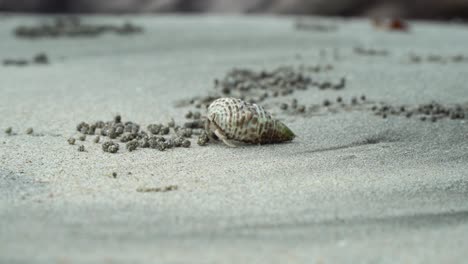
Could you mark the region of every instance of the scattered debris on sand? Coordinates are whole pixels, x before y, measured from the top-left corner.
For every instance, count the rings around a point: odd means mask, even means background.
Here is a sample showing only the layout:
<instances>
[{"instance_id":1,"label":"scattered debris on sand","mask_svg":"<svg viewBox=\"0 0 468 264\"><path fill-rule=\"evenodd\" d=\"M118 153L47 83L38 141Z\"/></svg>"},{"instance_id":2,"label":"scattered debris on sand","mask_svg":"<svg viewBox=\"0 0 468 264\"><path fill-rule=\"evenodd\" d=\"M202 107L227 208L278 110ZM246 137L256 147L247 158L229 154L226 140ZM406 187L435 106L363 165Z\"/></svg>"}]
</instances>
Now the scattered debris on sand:
<instances>
[{"instance_id":1,"label":"scattered debris on sand","mask_svg":"<svg viewBox=\"0 0 468 264\"><path fill-rule=\"evenodd\" d=\"M387 56L391 53L387 50L381 49L366 48L359 46L354 48L353 50L355 54L366 56Z\"/></svg>"},{"instance_id":2,"label":"scattered debris on sand","mask_svg":"<svg viewBox=\"0 0 468 264\"><path fill-rule=\"evenodd\" d=\"M161 187L140 187L136 189L137 192L141 192L145 193L150 192L166 192L178 190L178 186L176 185L167 185L169 186Z\"/></svg>"},{"instance_id":3,"label":"scattered debris on sand","mask_svg":"<svg viewBox=\"0 0 468 264\"><path fill-rule=\"evenodd\" d=\"M408 23L405 21L399 18L392 18L388 19L384 18L374 18L373 20L372 18L372 23L375 28L380 29L391 31L393 31L408 32L410 27Z\"/></svg>"},{"instance_id":4,"label":"scattered debris on sand","mask_svg":"<svg viewBox=\"0 0 468 264\"><path fill-rule=\"evenodd\" d=\"M370 109L377 115L382 116L382 118L386 118L391 115L394 116L404 116L408 118L414 117L419 119L421 121L427 121L436 122L442 119L459 120L468 118L468 107L460 105L443 105L439 103L435 102L430 103L422 104L415 106L408 106L402 105L398 106L394 106L387 104L382 104L378 106L374 106Z\"/></svg>"},{"instance_id":5,"label":"scattered debris on sand","mask_svg":"<svg viewBox=\"0 0 468 264\"><path fill-rule=\"evenodd\" d=\"M13 131L12 127L9 127L5 129L5 133L8 135L12 135Z\"/></svg>"},{"instance_id":6,"label":"scattered debris on sand","mask_svg":"<svg viewBox=\"0 0 468 264\"><path fill-rule=\"evenodd\" d=\"M76 139L72 137L67 140L67 141L70 145L74 145L76 140L74 140Z\"/></svg>"},{"instance_id":7,"label":"scattered debris on sand","mask_svg":"<svg viewBox=\"0 0 468 264\"><path fill-rule=\"evenodd\" d=\"M305 31L326 32L334 32L338 30L338 26L334 23L321 21L316 21L318 20L300 18L295 21L294 25L295 29Z\"/></svg>"},{"instance_id":8,"label":"scattered debris on sand","mask_svg":"<svg viewBox=\"0 0 468 264\"><path fill-rule=\"evenodd\" d=\"M178 147L190 148L191 144L190 138L195 134L200 136L204 130L204 122L200 112L196 112L191 117L193 121L188 121L181 126L177 125L172 118L167 127L161 123L149 124L146 128L146 130L142 129L140 125L132 121L123 122L120 115L115 116L113 120L105 122L99 121L92 123L80 122L75 129L81 134L78 139L85 142L87 135L96 135L92 142L99 143L103 137L109 139L102 144L102 148L104 152L112 153L116 153L121 149L118 142L125 143L125 148L130 152L137 150L139 148L150 148L162 151ZM74 138L68 140L69 144L75 144Z\"/></svg>"},{"instance_id":9,"label":"scattered debris on sand","mask_svg":"<svg viewBox=\"0 0 468 264\"><path fill-rule=\"evenodd\" d=\"M214 91L208 95L194 98L188 101L188 104L193 106L198 109L205 109L215 100L224 97L231 97L240 99L250 103L260 104L269 99L289 96L299 91L307 90L314 87L323 90L331 89L332 90L340 90L346 88L346 78L342 77L338 81L320 80L318 76L315 76L316 79L312 79L311 74L314 73L327 72L333 70L333 66L329 65L319 66L306 66L302 65L298 67L286 66L276 68L270 71L265 70L259 71L248 69L233 69L226 74L223 78L214 80ZM193 114L196 118L198 114L189 111L185 117L190 118ZM180 105L187 105L183 103Z\"/></svg>"},{"instance_id":10,"label":"scattered debris on sand","mask_svg":"<svg viewBox=\"0 0 468 264\"><path fill-rule=\"evenodd\" d=\"M468 56L460 54L448 56L445 56L432 54L424 56L425 55L409 54L409 60L410 62L415 64L424 63L437 63L441 64L454 63L467 63L468 61Z\"/></svg>"},{"instance_id":11,"label":"scattered debris on sand","mask_svg":"<svg viewBox=\"0 0 468 264\"><path fill-rule=\"evenodd\" d=\"M26 66L34 64L38 65L42 65L49 64L49 60L48 56L44 53L40 53L36 55L31 59L4 59L3 61L3 65L6 66Z\"/></svg>"},{"instance_id":12,"label":"scattered debris on sand","mask_svg":"<svg viewBox=\"0 0 468 264\"><path fill-rule=\"evenodd\" d=\"M143 32L143 28L126 21L123 25L100 24L87 24L82 22L82 19L76 16L68 16L64 17L56 17L51 22L30 26L21 25L15 28L14 33L18 38L27 38L31 39L42 38L75 37L96 37L106 33L113 33L119 35L129 35Z\"/></svg>"}]
</instances>

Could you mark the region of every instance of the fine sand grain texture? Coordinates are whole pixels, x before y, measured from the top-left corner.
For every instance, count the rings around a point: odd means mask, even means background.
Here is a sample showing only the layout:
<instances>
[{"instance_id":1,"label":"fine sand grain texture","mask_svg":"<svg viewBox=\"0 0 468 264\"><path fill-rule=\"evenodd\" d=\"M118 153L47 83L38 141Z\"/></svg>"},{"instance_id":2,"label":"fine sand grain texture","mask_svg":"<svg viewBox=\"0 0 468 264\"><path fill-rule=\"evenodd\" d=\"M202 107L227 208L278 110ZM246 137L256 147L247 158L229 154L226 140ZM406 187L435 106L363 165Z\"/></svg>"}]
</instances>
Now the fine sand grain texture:
<instances>
[{"instance_id":1,"label":"fine sand grain texture","mask_svg":"<svg viewBox=\"0 0 468 264\"><path fill-rule=\"evenodd\" d=\"M410 23L410 32L390 32L374 28L368 20L326 20L327 24L336 25L332 31L295 30L295 19L287 17L220 17L212 16L84 17L88 23L120 24L127 20L144 28L143 34L125 36L106 34L96 37L17 39L12 32L16 26L33 24L45 18L39 17L4 16L0 26L0 59L31 58L44 51L50 64L0 67L0 263L384 263L464 263L468 255L468 119L442 119L434 122L394 115L383 118L366 109L332 112L323 111L316 115L284 114L278 104L296 99L306 106L341 97L346 100L364 94L368 101L411 106L435 102L445 105L468 104L468 62L424 59L417 63L411 61L410 55L448 57L468 54L468 26L453 24ZM264 106L298 135L291 143L273 145L228 147L223 144L197 145L193 136L191 147L166 150L140 149L129 152L122 143L117 154L103 153L101 143L93 143L93 135L79 142L75 126L81 121L111 120L118 112L124 121L130 120L143 125L173 119L180 124L190 107L175 107L177 101L208 94L213 88L213 79L222 77L234 67L259 70L302 65L333 65L332 71L309 74L314 79L336 81L345 76L347 86L340 91L314 88L269 100ZM374 56L355 51L356 47L387 51L384 55ZM70 137L77 138L75 145L67 144ZM12 126L10 136L2 131ZM320 17L311 19L323 23Z\"/></svg>"}]
</instances>

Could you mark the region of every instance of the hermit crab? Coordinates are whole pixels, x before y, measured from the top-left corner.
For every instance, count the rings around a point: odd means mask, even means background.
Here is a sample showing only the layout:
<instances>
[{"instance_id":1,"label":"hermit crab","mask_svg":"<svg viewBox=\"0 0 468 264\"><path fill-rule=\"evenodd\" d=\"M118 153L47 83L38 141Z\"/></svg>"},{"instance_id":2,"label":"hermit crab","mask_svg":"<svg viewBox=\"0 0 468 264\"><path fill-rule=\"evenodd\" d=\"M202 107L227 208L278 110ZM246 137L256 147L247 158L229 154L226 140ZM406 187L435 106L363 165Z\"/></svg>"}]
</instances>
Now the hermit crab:
<instances>
[{"instance_id":1,"label":"hermit crab","mask_svg":"<svg viewBox=\"0 0 468 264\"><path fill-rule=\"evenodd\" d=\"M250 104L242 100L234 98L219 98L211 103L208 108L207 119L205 126L205 130L211 137L213 133L227 145L234 148L236 146L228 140L234 140L247 143L258 144L278 143L293 140L295 135L286 125L279 121L272 118L271 114L267 112L264 108L255 104Z\"/></svg>"}]
</instances>

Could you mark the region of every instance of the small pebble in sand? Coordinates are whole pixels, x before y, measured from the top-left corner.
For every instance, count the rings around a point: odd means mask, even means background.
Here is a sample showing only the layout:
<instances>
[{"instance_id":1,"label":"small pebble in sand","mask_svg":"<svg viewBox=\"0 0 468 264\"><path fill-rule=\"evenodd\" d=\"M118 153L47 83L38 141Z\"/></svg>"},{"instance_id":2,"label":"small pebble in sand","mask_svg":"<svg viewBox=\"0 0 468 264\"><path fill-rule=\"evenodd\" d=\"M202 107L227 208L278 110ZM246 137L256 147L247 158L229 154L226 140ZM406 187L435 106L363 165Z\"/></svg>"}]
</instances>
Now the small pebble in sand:
<instances>
[{"instance_id":1,"label":"small pebble in sand","mask_svg":"<svg viewBox=\"0 0 468 264\"><path fill-rule=\"evenodd\" d=\"M300 105L297 109L298 112L300 113L304 113L305 111L305 106L304 105Z\"/></svg>"},{"instance_id":2,"label":"small pebble in sand","mask_svg":"<svg viewBox=\"0 0 468 264\"><path fill-rule=\"evenodd\" d=\"M384 113L382 116L382 118L385 118L383 119L387 118L387 114Z\"/></svg>"},{"instance_id":3,"label":"small pebble in sand","mask_svg":"<svg viewBox=\"0 0 468 264\"><path fill-rule=\"evenodd\" d=\"M327 99L326 98L323 102L323 105L326 106L330 106L331 104L331 102Z\"/></svg>"},{"instance_id":4,"label":"small pebble in sand","mask_svg":"<svg viewBox=\"0 0 468 264\"><path fill-rule=\"evenodd\" d=\"M189 148L191 144L191 142L190 141L186 139L186 140L183 141L181 145L181 146L185 148Z\"/></svg>"},{"instance_id":5,"label":"small pebble in sand","mask_svg":"<svg viewBox=\"0 0 468 264\"><path fill-rule=\"evenodd\" d=\"M426 121L426 116L423 116L419 119L422 121Z\"/></svg>"},{"instance_id":6,"label":"small pebble in sand","mask_svg":"<svg viewBox=\"0 0 468 264\"><path fill-rule=\"evenodd\" d=\"M85 149L84 145L80 145L78 148L79 153L80 152L84 152L85 150Z\"/></svg>"},{"instance_id":7,"label":"small pebble in sand","mask_svg":"<svg viewBox=\"0 0 468 264\"><path fill-rule=\"evenodd\" d=\"M344 100L341 99L343 98L339 96L338 98L337 96L336 102L340 103Z\"/></svg>"},{"instance_id":8,"label":"small pebble in sand","mask_svg":"<svg viewBox=\"0 0 468 264\"><path fill-rule=\"evenodd\" d=\"M182 142L183 143L185 139L182 137L178 137L174 138L174 143L175 147L179 147L182 146Z\"/></svg>"},{"instance_id":9,"label":"small pebble in sand","mask_svg":"<svg viewBox=\"0 0 468 264\"><path fill-rule=\"evenodd\" d=\"M96 136L93 140L94 143L99 143L100 139L100 136Z\"/></svg>"},{"instance_id":10,"label":"small pebble in sand","mask_svg":"<svg viewBox=\"0 0 468 264\"><path fill-rule=\"evenodd\" d=\"M48 64L49 62L49 60L46 54L44 53L40 53L36 55L33 59L34 62L38 64Z\"/></svg>"},{"instance_id":11,"label":"small pebble in sand","mask_svg":"<svg viewBox=\"0 0 468 264\"><path fill-rule=\"evenodd\" d=\"M280 109L285 110L289 109L288 108L288 104L284 103L283 102L280 106Z\"/></svg>"},{"instance_id":12,"label":"small pebble in sand","mask_svg":"<svg viewBox=\"0 0 468 264\"><path fill-rule=\"evenodd\" d=\"M166 126L163 126L160 131L161 136L162 135L166 135L169 134L170 130L170 128Z\"/></svg>"},{"instance_id":13,"label":"small pebble in sand","mask_svg":"<svg viewBox=\"0 0 468 264\"><path fill-rule=\"evenodd\" d=\"M119 146L118 144L114 144L114 145L109 146L108 151L110 153L115 153L119 150Z\"/></svg>"},{"instance_id":14,"label":"small pebble in sand","mask_svg":"<svg viewBox=\"0 0 468 264\"><path fill-rule=\"evenodd\" d=\"M193 115L192 111L188 111L185 115L186 118L192 118Z\"/></svg>"},{"instance_id":15,"label":"small pebble in sand","mask_svg":"<svg viewBox=\"0 0 468 264\"><path fill-rule=\"evenodd\" d=\"M121 123L121 115L116 115L114 118L114 122L117 123Z\"/></svg>"},{"instance_id":16,"label":"small pebble in sand","mask_svg":"<svg viewBox=\"0 0 468 264\"><path fill-rule=\"evenodd\" d=\"M201 146L205 146L208 143L209 139L209 138L206 132L204 130L199 136L197 142L197 144Z\"/></svg>"},{"instance_id":17,"label":"small pebble in sand","mask_svg":"<svg viewBox=\"0 0 468 264\"><path fill-rule=\"evenodd\" d=\"M72 138L69 138L67 141L70 145L74 145L75 144L75 140L72 136Z\"/></svg>"},{"instance_id":18,"label":"small pebble in sand","mask_svg":"<svg viewBox=\"0 0 468 264\"><path fill-rule=\"evenodd\" d=\"M157 143L153 145L155 149L159 150L160 151L164 151L166 149L166 145L164 141L157 141L159 142L155 142Z\"/></svg>"},{"instance_id":19,"label":"small pebble in sand","mask_svg":"<svg viewBox=\"0 0 468 264\"><path fill-rule=\"evenodd\" d=\"M353 105L356 105L357 103L358 102L356 97L352 97L351 102Z\"/></svg>"},{"instance_id":20,"label":"small pebble in sand","mask_svg":"<svg viewBox=\"0 0 468 264\"><path fill-rule=\"evenodd\" d=\"M317 86L319 86L319 89L324 90L329 88L332 87L332 83L327 81L326 81L322 83L321 83Z\"/></svg>"},{"instance_id":21,"label":"small pebble in sand","mask_svg":"<svg viewBox=\"0 0 468 264\"><path fill-rule=\"evenodd\" d=\"M363 101L366 101L366 96L365 95L361 95L360 99Z\"/></svg>"},{"instance_id":22,"label":"small pebble in sand","mask_svg":"<svg viewBox=\"0 0 468 264\"><path fill-rule=\"evenodd\" d=\"M346 80L343 76L340 80L340 82L332 87L336 90L340 90L344 88L345 88L346 82Z\"/></svg>"},{"instance_id":23,"label":"small pebble in sand","mask_svg":"<svg viewBox=\"0 0 468 264\"><path fill-rule=\"evenodd\" d=\"M116 172L112 172L112 176L113 178L117 178L117 173Z\"/></svg>"},{"instance_id":24,"label":"small pebble in sand","mask_svg":"<svg viewBox=\"0 0 468 264\"><path fill-rule=\"evenodd\" d=\"M112 139L113 139L117 138L120 133L123 132L123 128L122 127L118 127L117 129L114 127L110 127L108 131L108 132L107 136ZM120 131L117 131L118 130Z\"/></svg>"},{"instance_id":25,"label":"small pebble in sand","mask_svg":"<svg viewBox=\"0 0 468 264\"><path fill-rule=\"evenodd\" d=\"M173 118L172 117L168 123L168 127L173 127L171 128L175 127L175 122Z\"/></svg>"},{"instance_id":26,"label":"small pebble in sand","mask_svg":"<svg viewBox=\"0 0 468 264\"><path fill-rule=\"evenodd\" d=\"M198 110L197 112L193 113L193 119L200 119L201 118L201 114Z\"/></svg>"},{"instance_id":27,"label":"small pebble in sand","mask_svg":"<svg viewBox=\"0 0 468 264\"><path fill-rule=\"evenodd\" d=\"M186 128L190 128L195 129L199 128L203 129L205 125L205 122L204 121L200 119L201 120L196 120L192 122L188 122L184 123L184 127Z\"/></svg>"},{"instance_id":28,"label":"small pebble in sand","mask_svg":"<svg viewBox=\"0 0 468 264\"><path fill-rule=\"evenodd\" d=\"M9 127L5 129L5 133L9 135L13 134L12 133L12 127Z\"/></svg>"},{"instance_id":29,"label":"small pebble in sand","mask_svg":"<svg viewBox=\"0 0 468 264\"><path fill-rule=\"evenodd\" d=\"M33 128L29 127L31 128L29 128L26 130L26 134L30 135L33 134L34 130L33 132Z\"/></svg>"},{"instance_id":30,"label":"small pebble in sand","mask_svg":"<svg viewBox=\"0 0 468 264\"><path fill-rule=\"evenodd\" d=\"M120 141L124 143L127 142L128 142L135 138L136 136L136 135L129 132L124 133L121 137L120 140Z\"/></svg>"},{"instance_id":31,"label":"small pebble in sand","mask_svg":"<svg viewBox=\"0 0 468 264\"><path fill-rule=\"evenodd\" d=\"M107 141L102 144L102 148L104 152L115 153L119 150L119 144L112 141Z\"/></svg>"},{"instance_id":32,"label":"small pebble in sand","mask_svg":"<svg viewBox=\"0 0 468 264\"><path fill-rule=\"evenodd\" d=\"M127 143L126 146L127 150L130 152L136 150L139 144L138 140L134 139L133 140Z\"/></svg>"},{"instance_id":33,"label":"small pebble in sand","mask_svg":"<svg viewBox=\"0 0 468 264\"><path fill-rule=\"evenodd\" d=\"M152 134L155 135L159 134L159 133L161 129L162 125L158 124L151 124L147 126L147 130Z\"/></svg>"},{"instance_id":34,"label":"small pebble in sand","mask_svg":"<svg viewBox=\"0 0 468 264\"><path fill-rule=\"evenodd\" d=\"M192 136L192 132L193 133L191 128L183 128L179 129L176 133L178 136L183 137L188 137L188 138Z\"/></svg>"},{"instance_id":35,"label":"small pebble in sand","mask_svg":"<svg viewBox=\"0 0 468 264\"><path fill-rule=\"evenodd\" d=\"M407 118L410 118L412 115L411 111L410 113L409 111L406 115Z\"/></svg>"},{"instance_id":36,"label":"small pebble in sand","mask_svg":"<svg viewBox=\"0 0 468 264\"><path fill-rule=\"evenodd\" d=\"M86 139L86 135L81 135L81 137L80 135L78 139L81 141L85 141Z\"/></svg>"},{"instance_id":37,"label":"small pebble in sand","mask_svg":"<svg viewBox=\"0 0 468 264\"><path fill-rule=\"evenodd\" d=\"M87 129L86 128L90 126L88 124L84 122L80 122L76 127L76 130L79 132L83 131L83 128Z\"/></svg>"},{"instance_id":38,"label":"small pebble in sand","mask_svg":"<svg viewBox=\"0 0 468 264\"><path fill-rule=\"evenodd\" d=\"M298 108L297 107L298 102L297 99L293 99L291 105L292 108L294 109Z\"/></svg>"},{"instance_id":39,"label":"small pebble in sand","mask_svg":"<svg viewBox=\"0 0 468 264\"><path fill-rule=\"evenodd\" d=\"M175 147L175 144L173 139L169 139L164 142L163 143L166 149L169 149Z\"/></svg>"},{"instance_id":40,"label":"small pebble in sand","mask_svg":"<svg viewBox=\"0 0 468 264\"><path fill-rule=\"evenodd\" d=\"M143 138L139 140L139 147L142 148L148 148L150 146L149 143L149 139L147 138Z\"/></svg>"}]
</instances>

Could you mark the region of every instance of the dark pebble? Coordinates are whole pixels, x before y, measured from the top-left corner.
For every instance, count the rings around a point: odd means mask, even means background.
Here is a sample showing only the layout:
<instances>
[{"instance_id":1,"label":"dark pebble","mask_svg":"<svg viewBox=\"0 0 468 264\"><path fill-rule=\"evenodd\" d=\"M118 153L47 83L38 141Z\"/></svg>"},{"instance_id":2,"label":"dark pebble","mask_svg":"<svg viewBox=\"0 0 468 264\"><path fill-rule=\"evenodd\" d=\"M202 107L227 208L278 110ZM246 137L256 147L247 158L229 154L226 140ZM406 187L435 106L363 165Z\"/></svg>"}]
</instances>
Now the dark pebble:
<instances>
[{"instance_id":1,"label":"dark pebble","mask_svg":"<svg viewBox=\"0 0 468 264\"><path fill-rule=\"evenodd\" d=\"M200 119L201 117L201 113L197 111L197 113L196 111L193 115L193 119Z\"/></svg>"},{"instance_id":2,"label":"dark pebble","mask_svg":"<svg viewBox=\"0 0 468 264\"><path fill-rule=\"evenodd\" d=\"M117 123L121 123L121 116L120 115L116 115L114 118L114 122Z\"/></svg>"},{"instance_id":3,"label":"dark pebble","mask_svg":"<svg viewBox=\"0 0 468 264\"><path fill-rule=\"evenodd\" d=\"M201 146L205 146L209 141L209 138L206 132L204 130L199 136L197 142L197 144Z\"/></svg>"},{"instance_id":4,"label":"dark pebble","mask_svg":"<svg viewBox=\"0 0 468 264\"><path fill-rule=\"evenodd\" d=\"M139 145L139 144L138 140L135 140L135 139L131 141L126 144L126 146L127 150L131 152L132 151L136 150Z\"/></svg>"},{"instance_id":5,"label":"dark pebble","mask_svg":"<svg viewBox=\"0 0 468 264\"><path fill-rule=\"evenodd\" d=\"M189 140L184 140L181 145L182 147L186 148L190 147L191 143Z\"/></svg>"},{"instance_id":6,"label":"dark pebble","mask_svg":"<svg viewBox=\"0 0 468 264\"><path fill-rule=\"evenodd\" d=\"M36 55L33 59L35 63L40 64L48 64L49 62L49 60L46 54L42 53L40 53Z\"/></svg>"}]
</instances>

